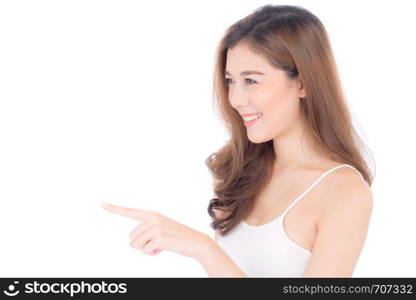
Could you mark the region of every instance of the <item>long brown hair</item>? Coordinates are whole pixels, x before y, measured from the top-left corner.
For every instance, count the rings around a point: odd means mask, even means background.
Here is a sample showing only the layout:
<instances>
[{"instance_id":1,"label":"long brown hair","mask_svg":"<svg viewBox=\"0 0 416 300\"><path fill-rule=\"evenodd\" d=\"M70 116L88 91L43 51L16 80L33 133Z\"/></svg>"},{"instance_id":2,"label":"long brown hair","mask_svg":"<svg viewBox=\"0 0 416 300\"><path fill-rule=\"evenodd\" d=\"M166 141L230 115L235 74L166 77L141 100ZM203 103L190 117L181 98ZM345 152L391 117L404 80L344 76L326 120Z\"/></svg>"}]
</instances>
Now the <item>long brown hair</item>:
<instances>
[{"instance_id":1,"label":"long brown hair","mask_svg":"<svg viewBox=\"0 0 416 300\"><path fill-rule=\"evenodd\" d=\"M241 41L245 43L256 53L263 56L273 66L284 71L290 79L301 77L305 89L307 101L301 101L301 111L313 136L321 147L336 161L352 165L361 173L365 181L371 186L374 176L372 175L364 158L365 145L352 125L351 118L343 93L327 32L319 19L309 11L299 6L279 5L264 5L229 27L220 42L216 54L213 86L214 102L231 137L223 147L209 156L205 161L214 179L214 192L216 197L210 200L207 211L213 220L210 226L215 230L219 230L222 236L226 234L248 216L255 198L271 179L273 163L276 159L272 140L262 143L253 143L248 140L245 126L239 114L228 102L228 86L225 82L224 75L228 48L232 48ZM226 213L218 217L213 210L219 210Z\"/></svg>"}]
</instances>

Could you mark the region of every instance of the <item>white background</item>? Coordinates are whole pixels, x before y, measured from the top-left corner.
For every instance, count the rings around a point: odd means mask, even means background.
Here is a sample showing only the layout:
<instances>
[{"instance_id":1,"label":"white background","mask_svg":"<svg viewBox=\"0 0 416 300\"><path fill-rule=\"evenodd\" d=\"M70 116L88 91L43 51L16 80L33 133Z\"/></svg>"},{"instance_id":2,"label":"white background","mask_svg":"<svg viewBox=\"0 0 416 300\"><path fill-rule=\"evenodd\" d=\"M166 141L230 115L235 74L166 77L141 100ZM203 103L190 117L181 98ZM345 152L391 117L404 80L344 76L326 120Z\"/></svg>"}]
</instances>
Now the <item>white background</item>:
<instances>
[{"instance_id":1,"label":"white background","mask_svg":"<svg viewBox=\"0 0 416 300\"><path fill-rule=\"evenodd\" d=\"M156 256L147 256L129 246L128 234L138 223L131 219L109 213L101 208L101 202L156 211L213 237L206 208L212 195L212 180L203 160L223 145L228 137L212 106L212 81L215 49L226 28L263 4L291 4L303 6L319 17L328 31L344 89L355 120L376 161L376 178L373 185L374 209L366 242L353 277L416 277L415 208L415 101L414 86L415 54L414 30L416 23L410 1L143 1L0 1L0 276L56 276L207 277L206 273L196 260L166 251Z\"/></svg>"}]
</instances>

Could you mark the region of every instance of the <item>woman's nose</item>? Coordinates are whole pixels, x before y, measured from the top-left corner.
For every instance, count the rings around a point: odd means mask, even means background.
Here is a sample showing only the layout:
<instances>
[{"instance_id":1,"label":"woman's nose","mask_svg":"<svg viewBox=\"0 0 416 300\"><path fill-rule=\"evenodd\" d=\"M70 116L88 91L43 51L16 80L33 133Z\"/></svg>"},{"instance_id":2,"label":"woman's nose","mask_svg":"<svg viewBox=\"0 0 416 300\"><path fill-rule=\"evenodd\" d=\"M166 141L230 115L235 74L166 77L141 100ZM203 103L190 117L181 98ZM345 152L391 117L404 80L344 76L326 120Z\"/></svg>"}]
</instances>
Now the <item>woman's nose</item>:
<instances>
[{"instance_id":1,"label":"woman's nose","mask_svg":"<svg viewBox=\"0 0 416 300\"><path fill-rule=\"evenodd\" d=\"M249 98L247 94L242 89L234 88L229 94L229 99L232 106L237 109L241 107L247 106L249 103Z\"/></svg>"}]
</instances>

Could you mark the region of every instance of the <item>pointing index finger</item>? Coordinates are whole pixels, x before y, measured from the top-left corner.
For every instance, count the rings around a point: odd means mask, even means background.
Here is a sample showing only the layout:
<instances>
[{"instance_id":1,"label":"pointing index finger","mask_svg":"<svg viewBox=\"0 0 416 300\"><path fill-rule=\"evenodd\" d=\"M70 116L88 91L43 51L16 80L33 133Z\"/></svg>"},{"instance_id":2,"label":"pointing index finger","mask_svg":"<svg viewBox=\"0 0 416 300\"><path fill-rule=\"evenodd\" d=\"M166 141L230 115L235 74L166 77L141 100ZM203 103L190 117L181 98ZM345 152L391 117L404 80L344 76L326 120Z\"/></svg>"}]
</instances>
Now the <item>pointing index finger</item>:
<instances>
[{"instance_id":1,"label":"pointing index finger","mask_svg":"<svg viewBox=\"0 0 416 300\"><path fill-rule=\"evenodd\" d=\"M145 216L146 212L145 210L142 210L124 207L114 205L107 203L103 203L102 206L104 209L110 212L124 216L137 220L143 220L144 216Z\"/></svg>"}]
</instances>

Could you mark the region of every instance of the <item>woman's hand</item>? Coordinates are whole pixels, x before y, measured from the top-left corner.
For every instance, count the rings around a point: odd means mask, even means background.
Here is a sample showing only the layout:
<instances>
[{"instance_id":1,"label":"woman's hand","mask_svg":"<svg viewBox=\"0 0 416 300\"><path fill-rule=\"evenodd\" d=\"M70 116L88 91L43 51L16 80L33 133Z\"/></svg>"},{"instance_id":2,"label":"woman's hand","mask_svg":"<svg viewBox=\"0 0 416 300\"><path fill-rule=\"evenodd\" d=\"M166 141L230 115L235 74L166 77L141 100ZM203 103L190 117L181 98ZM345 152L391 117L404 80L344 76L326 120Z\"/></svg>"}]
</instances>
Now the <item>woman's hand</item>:
<instances>
[{"instance_id":1,"label":"woman's hand","mask_svg":"<svg viewBox=\"0 0 416 300\"><path fill-rule=\"evenodd\" d=\"M181 254L187 257L199 258L203 253L211 240L209 236L177 222L171 219L166 217L155 211L144 210L122 207L110 204L104 203L103 208L110 212L131 218L142 222L130 232L129 236L131 241L130 246L136 248L146 255L157 255L163 250L167 250Z\"/></svg>"}]
</instances>

